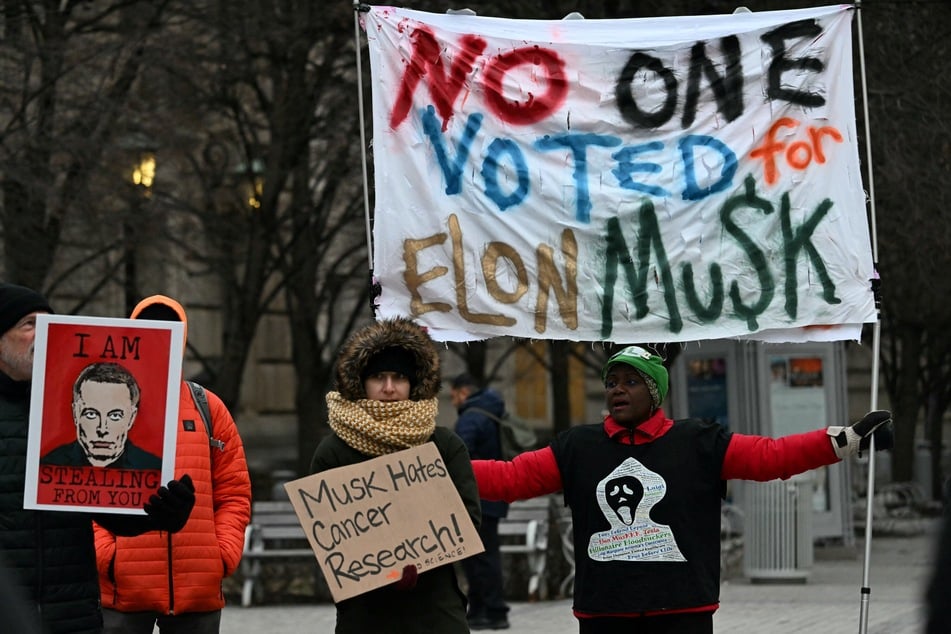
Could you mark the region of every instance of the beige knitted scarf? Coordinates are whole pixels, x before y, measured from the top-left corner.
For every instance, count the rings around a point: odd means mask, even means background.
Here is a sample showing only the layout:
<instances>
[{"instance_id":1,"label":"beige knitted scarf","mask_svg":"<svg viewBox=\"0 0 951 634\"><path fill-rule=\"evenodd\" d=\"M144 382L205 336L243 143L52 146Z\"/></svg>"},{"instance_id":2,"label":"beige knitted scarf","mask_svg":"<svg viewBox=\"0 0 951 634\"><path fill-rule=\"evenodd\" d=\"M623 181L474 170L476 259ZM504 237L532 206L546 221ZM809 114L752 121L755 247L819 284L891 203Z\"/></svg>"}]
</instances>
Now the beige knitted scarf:
<instances>
[{"instance_id":1,"label":"beige knitted scarf","mask_svg":"<svg viewBox=\"0 0 951 634\"><path fill-rule=\"evenodd\" d=\"M436 398L417 401L408 400L388 402L365 399L351 401L343 398L339 392L328 392L326 399L328 407L329 426L347 445L367 455L380 456L423 444L431 437L435 429L438 402Z\"/></svg>"}]
</instances>

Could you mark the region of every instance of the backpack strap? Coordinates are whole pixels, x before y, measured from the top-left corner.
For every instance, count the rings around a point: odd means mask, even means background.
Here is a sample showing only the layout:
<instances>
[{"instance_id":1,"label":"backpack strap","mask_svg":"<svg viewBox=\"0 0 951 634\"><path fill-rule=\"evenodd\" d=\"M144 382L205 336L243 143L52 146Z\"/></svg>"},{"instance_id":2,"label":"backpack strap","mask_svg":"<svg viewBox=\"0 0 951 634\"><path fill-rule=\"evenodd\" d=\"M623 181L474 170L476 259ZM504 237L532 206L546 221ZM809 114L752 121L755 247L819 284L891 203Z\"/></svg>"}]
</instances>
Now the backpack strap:
<instances>
[{"instance_id":1,"label":"backpack strap","mask_svg":"<svg viewBox=\"0 0 951 634\"><path fill-rule=\"evenodd\" d=\"M467 412L470 411L479 413L494 421L497 425L502 425L504 424L501 418L484 409L477 407L472 406L466 409Z\"/></svg>"},{"instance_id":2,"label":"backpack strap","mask_svg":"<svg viewBox=\"0 0 951 634\"><path fill-rule=\"evenodd\" d=\"M499 449L499 453L503 459L505 458L504 441L503 437L504 433L504 424L502 419L488 411L479 407L471 406L465 410L468 412L474 412L482 415L494 422L497 432Z\"/></svg>"},{"instance_id":3,"label":"backpack strap","mask_svg":"<svg viewBox=\"0 0 951 634\"><path fill-rule=\"evenodd\" d=\"M197 383L190 381L185 381L188 386L190 391L204 424L208 435L210 448L216 448L224 452L225 443L218 439L214 438L209 404L203 387Z\"/></svg>"}]
</instances>

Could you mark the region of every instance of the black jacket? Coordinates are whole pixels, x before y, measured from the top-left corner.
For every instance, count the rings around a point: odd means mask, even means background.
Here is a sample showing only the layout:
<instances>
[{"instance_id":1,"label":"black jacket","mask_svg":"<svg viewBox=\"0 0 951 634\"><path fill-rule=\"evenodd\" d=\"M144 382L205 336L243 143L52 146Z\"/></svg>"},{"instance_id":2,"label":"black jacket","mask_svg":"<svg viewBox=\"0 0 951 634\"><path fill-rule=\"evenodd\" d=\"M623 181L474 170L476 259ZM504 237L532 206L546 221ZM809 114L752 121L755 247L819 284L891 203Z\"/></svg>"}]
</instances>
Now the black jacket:
<instances>
[{"instance_id":1,"label":"black jacket","mask_svg":"<svg viewBox=\"0 0 951 634\"><path fill-rule=\"evenodd\" d=\"M153 528L150 517L33 510L23 509L30 407L30 382L15 382L0 371L0 554L12 584L18 586L31 611L39 614L46 634L100 634L102 627L99 583L95 555L92 518L119 535L136 535Z\"/></svg>"},{"instance_id":2,"label":"black jacket","mask_svg":"<svg viewBox=\"0 0 951 634\"><path fill-rule=\"evenodd\" d=\"M99 607L99 588L90 515L82 513L23 510L30 400L29 382L15 382L0 372L0 549L13 580L32 607L40 612L45 631L50 633L97 634L101 631L102 623Z\"/></svg>"}]
</instances>

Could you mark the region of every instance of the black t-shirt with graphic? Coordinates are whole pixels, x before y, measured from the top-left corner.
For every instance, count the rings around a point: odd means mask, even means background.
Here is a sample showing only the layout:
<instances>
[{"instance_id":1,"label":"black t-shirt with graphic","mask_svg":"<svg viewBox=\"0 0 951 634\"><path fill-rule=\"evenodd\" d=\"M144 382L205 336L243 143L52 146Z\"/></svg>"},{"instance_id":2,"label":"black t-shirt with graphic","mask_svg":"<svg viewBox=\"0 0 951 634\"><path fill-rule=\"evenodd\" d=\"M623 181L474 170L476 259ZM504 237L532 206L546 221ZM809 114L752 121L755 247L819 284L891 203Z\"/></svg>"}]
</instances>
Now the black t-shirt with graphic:
<instances>
[{"instance_id":1,"label":"black t-shirt with graphic","mask_svg":"<svg viewBox=\"0 0 951 634\"><path fill-rule=\"evenodd\" d=\"M731 434L718 424L690 419L676 422L666 434L647 444L625 445L609 438L600 424L575 427L555 437L552 446L562 478L566 503L572 508L576 570L574 606L579 612L625 614L658 610L700 607L719 602L719 548L720 504L725 488L719 475Z\"/></svg>"}]
</instances>

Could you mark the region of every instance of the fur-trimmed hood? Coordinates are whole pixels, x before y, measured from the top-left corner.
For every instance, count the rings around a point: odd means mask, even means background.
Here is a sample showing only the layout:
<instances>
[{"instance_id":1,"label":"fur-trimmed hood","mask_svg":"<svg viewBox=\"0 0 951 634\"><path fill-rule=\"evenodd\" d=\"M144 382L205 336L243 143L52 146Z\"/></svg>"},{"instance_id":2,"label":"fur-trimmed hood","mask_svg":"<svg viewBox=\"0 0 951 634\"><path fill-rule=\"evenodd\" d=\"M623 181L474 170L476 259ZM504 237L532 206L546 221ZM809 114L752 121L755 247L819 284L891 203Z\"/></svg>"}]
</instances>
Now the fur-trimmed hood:
<instances>
[{"instance_id":1,"label":"fur-trimmed hood","mask_svg":"<svg viewBox=\"0 0 951 634\"><path fill-rule=\"evenodd\" d=\"M376 322L353 333L340 349L335 371L336 390L347 400L365 399L366 395L361 375L371 357L386 347L398 346L410 351L415 357L417 368L416 380L410 394L410 400L424 400L436 397L441 385L438 354L433 342L424 329L409 319L400 317Z\"/></svg>"}]
</instances>

